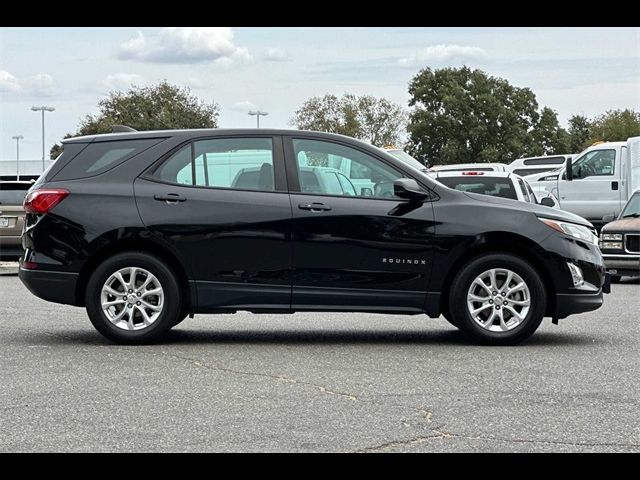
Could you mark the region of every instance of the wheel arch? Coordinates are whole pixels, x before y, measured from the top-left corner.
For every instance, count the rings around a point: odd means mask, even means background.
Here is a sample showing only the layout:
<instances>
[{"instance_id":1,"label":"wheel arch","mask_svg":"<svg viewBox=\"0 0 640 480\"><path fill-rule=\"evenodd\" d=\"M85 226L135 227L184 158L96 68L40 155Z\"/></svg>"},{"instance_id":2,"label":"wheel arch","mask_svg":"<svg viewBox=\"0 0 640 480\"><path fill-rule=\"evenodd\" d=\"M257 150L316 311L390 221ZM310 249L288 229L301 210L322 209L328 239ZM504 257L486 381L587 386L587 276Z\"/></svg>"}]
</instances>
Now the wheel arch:
<instances>
[{"instance_id":1,"label":"wheel arch","mask_svg":"<svg viewBox=\"0 0 640 480\"><path fill-rule=\"evenodd\" d=\"M153 240L137 238L129 238L115 241L97 250L90 255L80 271L76 285L75 297L77 306L85 306L86 287L91 275L102 262L113 255L125 252L141 252L153 255L163 260L176 276L180 289L185 309L191 313L197 302L196 289L191 287L188 274L183 265L173 252L168 248Z\"/></svg>"},{"instance_id":2,"label":"wheel arch","mask_svg":"<svg viewBox=\"0 0 640 480\"><path fill-rule=\"evenodd\" d=\"M555 283L542 258L543 249L538 244L526 237L510 232L491 232L479 236L464 253L455 260L449 269L442 284L439 306L439 312L446 313L448 308L450 288L456 275L467 263L481 255L491 253L508 253L527 261L541 277L545 290L546 297L545 316L553 316L556 311L556 296Z\"/></svg>"}]
</instances>

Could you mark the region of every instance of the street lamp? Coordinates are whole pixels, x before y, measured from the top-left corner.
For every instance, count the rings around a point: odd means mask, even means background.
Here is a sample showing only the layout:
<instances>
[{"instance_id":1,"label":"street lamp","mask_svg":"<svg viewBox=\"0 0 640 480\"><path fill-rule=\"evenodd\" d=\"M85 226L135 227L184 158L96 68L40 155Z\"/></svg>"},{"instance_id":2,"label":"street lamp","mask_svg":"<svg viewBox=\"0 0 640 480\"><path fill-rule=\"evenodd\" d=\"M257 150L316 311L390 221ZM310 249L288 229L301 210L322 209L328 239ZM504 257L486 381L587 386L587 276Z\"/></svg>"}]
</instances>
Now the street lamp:
<instances>
[{"instance_id":1,"label":"street lamp","mask_svg":"<svg viewBox=\"0 0 640 480\"><path fill-rule=\"evenodd\" d=\"M260 128L260 120L259 122L260 116L267 116L268 114L268 112L266 112L259 110L252 111L254 110L248 112L249 115L258 117L257 118L257 128Z\"/></svg>"},{"instance_id":2,"label":"street lamp","mask_svg":"<svg viewBox=\"0 0 640 480\"><path fill-rule=\"evenodd\" d=\"M18 182L20 180L19 161L20 152L19 147L19 141L24 138L22 135L15 135L17 136L12 136L11 138L16 140L16 146L17 150L16 159L17 178Z\"/></svg>"},{"instance_id":3,"label":"street lamp","mask_svg":"<svg viewBox=\"0 0 640 480\"><path fill-rule=\"evenodd\" d=\"M32 105L31 110L34 111L42 111L42 170L44 173L45 167L45 121L44 117L45 111L53 112L56 108L47 106L41 106L37 107Z\"/></svg>"}]
</instances>

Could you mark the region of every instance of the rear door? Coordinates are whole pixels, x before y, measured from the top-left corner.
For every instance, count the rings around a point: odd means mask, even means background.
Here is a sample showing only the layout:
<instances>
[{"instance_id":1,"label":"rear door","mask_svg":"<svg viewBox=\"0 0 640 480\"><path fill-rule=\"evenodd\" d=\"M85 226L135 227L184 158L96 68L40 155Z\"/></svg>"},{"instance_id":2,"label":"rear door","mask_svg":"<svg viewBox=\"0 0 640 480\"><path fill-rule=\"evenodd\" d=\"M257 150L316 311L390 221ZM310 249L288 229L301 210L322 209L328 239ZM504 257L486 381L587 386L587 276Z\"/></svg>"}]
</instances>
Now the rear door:
<instances>
[{"instance_id":1,"label":"rear door","mask_svg":"<svg viewBox=\"0 0 640 480\"><path fill-rule=\"evenodd\" d=\"M393 180L408 176L379 157L345 143L301 137L285 138L285 148L293 214L293 283L292 306L294 310L316 309L357 311L376 310L411 312L421 312L425 301L432 260L435 224L430 201L412 204L393 195ZM310 168L317 170L336 169L347 178L342 180L348 188L330 189L322 183L309 183L301 172ZM358 184L369 186L358 189Z\"/></svg>"},{"instance_id":2,"label":"rear door","mask_svg":"<svg viewBox=\"0 0 640 480\"><path fill-rule=\"evenodd\" d=\"M291 266L290 234L291 230L291 207L287 191L281 137L252 135L200 139L183 145L172 152L151 172L138 179L135 184L135 194L143 222L155 234L171 245L190 270L197 287L198 303L201 310L257 308L289 309L291 292L290 270Z\"/></svg>"},{"instance_id":3,"label":"rear door","mask_svg":"<svg viewBox=\"0 0 640 480\"><path fill-rule=\"evenodd\" d=\"M575 161L572 166L573 176L572 181L566 181L566 171L558 181L558 198L562 209L572 212L590 220L601 221L603 216L611 214L616 215L620 212L620 161L616 147L588 151Z\"/></svg>"}]
</instances>

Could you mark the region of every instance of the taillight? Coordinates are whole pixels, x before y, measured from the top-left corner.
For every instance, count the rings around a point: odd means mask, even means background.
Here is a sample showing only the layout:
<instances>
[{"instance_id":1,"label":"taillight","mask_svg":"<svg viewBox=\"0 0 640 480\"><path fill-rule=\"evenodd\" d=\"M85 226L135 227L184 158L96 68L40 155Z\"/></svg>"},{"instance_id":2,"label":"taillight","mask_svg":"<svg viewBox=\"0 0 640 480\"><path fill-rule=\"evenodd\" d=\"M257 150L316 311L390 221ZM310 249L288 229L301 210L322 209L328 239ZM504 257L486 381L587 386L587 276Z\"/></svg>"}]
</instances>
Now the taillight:
<instances>
[{"instance_id":1,"label":"taillight","mask_svg":"<svg viewBox=\"0 0 640 480\"><path fill-rule=\"evenodd\" d=\"M69 191L65 189L38 189L40 190L35 190L29 193L26 197L23 204L24 209L27 213L46 214L69 195Z\"/></svg>"}]
</instances>

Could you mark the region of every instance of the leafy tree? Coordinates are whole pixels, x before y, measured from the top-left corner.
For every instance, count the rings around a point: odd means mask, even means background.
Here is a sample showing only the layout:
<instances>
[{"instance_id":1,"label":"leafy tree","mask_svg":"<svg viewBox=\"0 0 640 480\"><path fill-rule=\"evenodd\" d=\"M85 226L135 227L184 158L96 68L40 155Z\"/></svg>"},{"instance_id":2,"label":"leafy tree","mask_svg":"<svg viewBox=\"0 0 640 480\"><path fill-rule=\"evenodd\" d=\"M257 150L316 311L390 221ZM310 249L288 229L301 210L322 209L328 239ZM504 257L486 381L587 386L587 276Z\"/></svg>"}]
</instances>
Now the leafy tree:
<instances>
[{"instance_id":1,"label":"leafy tree","mask_svg":"<svg viewBox=\"0 0 640 480\"><path fill-rule=\"evenodd\" d=\"M341 98L329 93L322 96L315 96L304 102L302 106L297 109L290 123L300 129L321 131L346 135L367 141L376 146L382 146L400 143L402 138L406 122L406 114L400 106L384 98L377 98L369 95L359 96L351 94L344 94Z\"/></svg>"},{"instance_id":2,"label":"leafy tree","mask_svg":"<svg viewBox=\"0 0 640 480\"><path fill-rule=\"evenodd\" d=\"M126 125L140 131L149 130L198 128L216 128L219 114L219 107L216 103L206 104L191 94L189 88L173 85L164 80L156 85L141 87L134 86L126 92L114 91L98 103L99 113L95 115L87 115L81 120L78 131L73 134L66 134L65 139L72 136L110 133L112 125ZM51 158L55 158L62 150L61 145L55 144L50 151Z\"/></svg>"},{"instance_id":3,"label":"leafy tree","mask_svg":"<svg viewBox=\"0 0 640 480\"><path fill-rule=\"evenodd\" d=\"M624 110L610 110L596 118L592 121L590 127L591 139L591 143L598 141L623 141L630 137L636 136L640 136L640 112L629 109Z\"/></svg>"},{"instance_id":4,"label":"leafy tree","mask_svg":"<svg viewBox=\"0 0 640 480\"><path fill-rule=\"evenodd\" d=\"M570 148L570 140L568 132L559 126L556 112L549 107L545 107L541 110L539 118L532 132L533 142L530 152L535 155L561 154L569 152Z\"/></svg>"},{"instance_id":5,"label":"leafy tree","mask_svg":"<svg viewBox=\"0 0 640 480\"><path fill-rule=\"evenodd\" d=\"M410 100L409 105L414 108L409 118L410 149L417 155L424 156L429 164L440 164L474 162L509 162L519 157L544 153L555 153L566 148L567 138L558 125L556 114L550 109L544 109L539 113L536 98L531 89L512 86L504 79L489 76L481 70L465 68L422 69L409 83Z\"/></svg>"},{"instance_id":6,"label":"leafy tree","mask_svg":"<svg viewBox=\"0 0 640 480\"><path fill-rule=\"evenodd\" d=\"M589 120L584 115L573 115L568 121L569 126L568 130L569 140L569 144L568 153L578 153L588 146L591 142L591 126Z\"/></svg>"}]
</instances>

